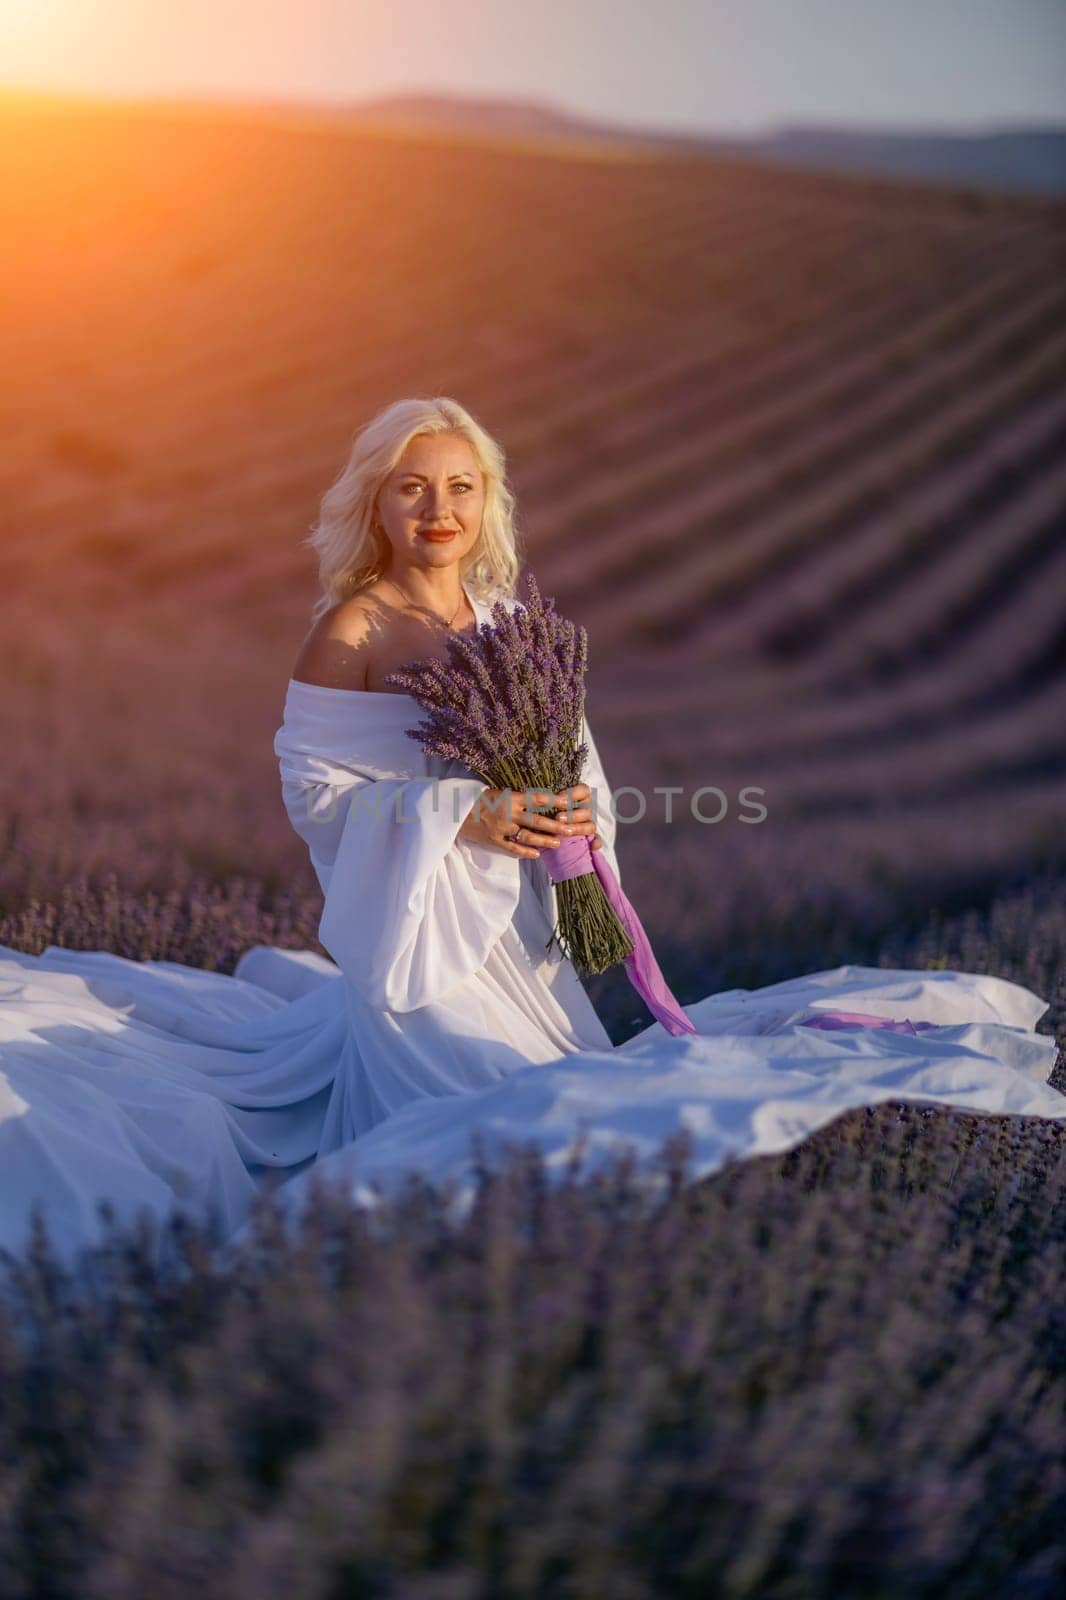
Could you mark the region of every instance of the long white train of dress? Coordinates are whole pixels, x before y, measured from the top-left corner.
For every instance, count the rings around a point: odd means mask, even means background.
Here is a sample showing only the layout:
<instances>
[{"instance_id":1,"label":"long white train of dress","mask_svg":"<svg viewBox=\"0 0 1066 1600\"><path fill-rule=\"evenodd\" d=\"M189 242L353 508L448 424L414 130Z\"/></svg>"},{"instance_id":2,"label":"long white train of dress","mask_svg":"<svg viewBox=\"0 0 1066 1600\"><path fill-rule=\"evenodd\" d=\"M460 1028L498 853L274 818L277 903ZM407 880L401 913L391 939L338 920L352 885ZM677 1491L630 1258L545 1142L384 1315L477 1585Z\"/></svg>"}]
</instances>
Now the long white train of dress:
<instances>
[{"instance_id":1,"label":"long white train of dress","mask_svg":"<svg viewBox=\"0 0 1066 1600\"><path fill-rule=\"evenodd\" d=\"M889 1099L933 1102L982 1112L1066 1118L1066 1098L1048 1084L1056 1041L1034 1031L1048 1004L1023 986L985 975L841 966L759 989L719 992L685 1008L698 1034L673 1038L657 1022L615 1049L569 961L548 950L556 893L542 865L460 839L457 829L482 785L466 768L427 757L405 733L421 715L410 696L327 689L290 680L276 746L287 813L309 850L325 898L319 938L332 958L260 945L243 955L234 975L51 946L37 958L0 946L0 1247L18 1254L27 1245L32 1211L39 1207L58 1255L69 1260L100 1238L99 1201L108 1200L120 1225L146 1212L159 1223L178 1210L211 1223L220 1239L239 1242L255 1196L272 1173L289 1208L299 1210L314 1175L343 1184L360 1204L372 1204L411 1173L450 1184L460 1207L474 1190L476 1160L531 1144L559 1171L581 1140L590 1167L629 1144L650 1174L664 1137L684 1130L691 1142L691 1176L714 1172L727 1157L782 1152L848 1109ZM826 1032L804 1024L834 1009L934 1024L915 1035L865 1027ZM620 879L606 781L588 724L585 780L598 794L598 830Z\"/></svg>"}]
</instances>

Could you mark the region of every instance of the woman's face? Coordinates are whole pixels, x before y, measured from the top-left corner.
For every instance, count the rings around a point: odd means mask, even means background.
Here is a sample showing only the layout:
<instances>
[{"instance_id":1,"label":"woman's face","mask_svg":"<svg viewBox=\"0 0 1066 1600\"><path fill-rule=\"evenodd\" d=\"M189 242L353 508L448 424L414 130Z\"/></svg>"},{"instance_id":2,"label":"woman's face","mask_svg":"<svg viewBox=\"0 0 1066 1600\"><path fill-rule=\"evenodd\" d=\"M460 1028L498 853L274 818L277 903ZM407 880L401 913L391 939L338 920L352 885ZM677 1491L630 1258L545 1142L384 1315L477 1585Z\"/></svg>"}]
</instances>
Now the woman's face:
<instances>
[{"instance_id":1,"label":"woman's face","mask_svg":"<svg viewBox=\"0 0 1066 1600\"><path fill-rule=\"evenodd\" d=\"M459 435L419 435L410 441L400 461L381 487L376 501L377 517L392 551L391 568L402 570L405 566L444 567L459 563L476 544L480 530L485 497L483 480L473 447ZM434 539L426 536L431 529L447 532L451 537Z\"/></svg>"}]
</instances>

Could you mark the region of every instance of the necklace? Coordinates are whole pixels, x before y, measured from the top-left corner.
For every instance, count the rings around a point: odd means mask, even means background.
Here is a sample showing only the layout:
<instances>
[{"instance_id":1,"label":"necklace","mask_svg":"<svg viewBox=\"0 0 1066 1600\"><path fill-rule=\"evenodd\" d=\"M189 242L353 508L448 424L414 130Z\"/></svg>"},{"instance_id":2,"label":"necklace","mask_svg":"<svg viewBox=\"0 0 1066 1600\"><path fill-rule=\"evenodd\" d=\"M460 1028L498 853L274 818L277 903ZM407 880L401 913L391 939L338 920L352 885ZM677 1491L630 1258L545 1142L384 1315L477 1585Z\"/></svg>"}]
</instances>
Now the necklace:
<instances>
[{"instance_id":1,"label":"necklace","mask_svg":"<svg viewBox=\"0 0 1066 1600\"><path fill-rule=\"evenodd\" d=\"M438 613L432 612L446 629L450 629L463 608L466 598L465 594L461 589L460 601L452 617L445 623ZM410 608L416 610L429 610L432 608L416 606L410 599L394 579L389 579L393 586L404 598Z\"/></svg>"}]
</instances>

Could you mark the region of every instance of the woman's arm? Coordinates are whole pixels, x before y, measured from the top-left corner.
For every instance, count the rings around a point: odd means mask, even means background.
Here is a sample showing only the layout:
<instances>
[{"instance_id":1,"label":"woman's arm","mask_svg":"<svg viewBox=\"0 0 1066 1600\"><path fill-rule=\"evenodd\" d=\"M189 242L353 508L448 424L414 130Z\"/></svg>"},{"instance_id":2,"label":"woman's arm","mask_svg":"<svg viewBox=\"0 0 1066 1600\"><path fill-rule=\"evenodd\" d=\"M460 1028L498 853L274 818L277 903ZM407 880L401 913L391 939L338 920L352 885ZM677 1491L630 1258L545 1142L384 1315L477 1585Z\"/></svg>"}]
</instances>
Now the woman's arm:
<instances>
[{"instance_id":1,"label":"woman's arm","mask_svg":"<svg viewBox=\"0 0 1066 1600\"><path fill-rule=\"evenodd\" d=\"M479 970L513 918L520 892L519 858L495 848L458 838L460 826L484 787L478 778L433 779L380 779L362 784L346 797L336 853L329 872L319 938L359 994L376 1007L404 1013L438 1001Z\"/></svg>"}]
</instances>

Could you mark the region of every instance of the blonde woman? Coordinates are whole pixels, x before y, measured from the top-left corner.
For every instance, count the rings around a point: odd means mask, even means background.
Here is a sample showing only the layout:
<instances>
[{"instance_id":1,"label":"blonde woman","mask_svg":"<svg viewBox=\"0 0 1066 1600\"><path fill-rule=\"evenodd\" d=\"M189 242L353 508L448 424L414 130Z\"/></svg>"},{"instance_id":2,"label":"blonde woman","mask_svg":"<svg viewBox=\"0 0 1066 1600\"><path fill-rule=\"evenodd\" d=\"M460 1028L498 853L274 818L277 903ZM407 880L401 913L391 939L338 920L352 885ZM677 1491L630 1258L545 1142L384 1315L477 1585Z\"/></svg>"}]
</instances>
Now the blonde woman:
<instances>
[{"instance_id":1,"label":"blonde woman","mask_svg":"<svg viewBox=\"0 0 1066 1600\"><path fill-rule=\"evenodd\" d=\"M447 639L489 621L495 599L513 608L519 563L512 496L499 447L462 406L447 398L395 402L358 434L309 542L317 549L322 595L313 609L313 625L297 656L275 745L288 816L307 846L326 899L319 936L344 976L352 1028L351 1060L328 1111L323 1139L329 1148L350 1141L415 1097L451 1095L494 1083L516 1068L580 1050L610 1050L611 1042L570 962L551 944L555 894L541 855L568 834L588 836L618 870L607 784L587 721L582 735L590 749L581 785L557 795L488 789L466 769L425 756L406 734L422 714L411 696L389 689L387 674L412 659L447 658ZM568 818L558 821L528 809L528 805L567 805Z\"/></svg>"}]
</instances>

